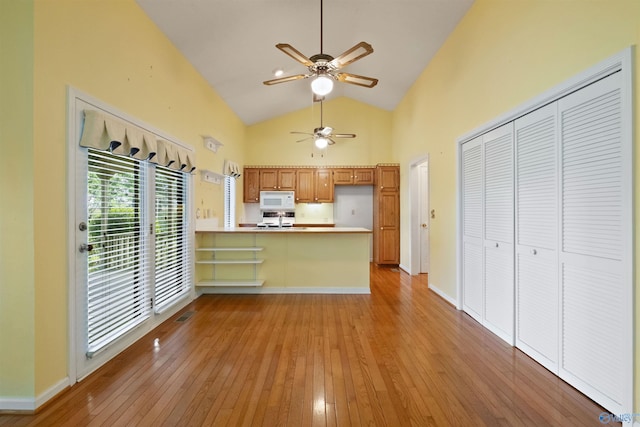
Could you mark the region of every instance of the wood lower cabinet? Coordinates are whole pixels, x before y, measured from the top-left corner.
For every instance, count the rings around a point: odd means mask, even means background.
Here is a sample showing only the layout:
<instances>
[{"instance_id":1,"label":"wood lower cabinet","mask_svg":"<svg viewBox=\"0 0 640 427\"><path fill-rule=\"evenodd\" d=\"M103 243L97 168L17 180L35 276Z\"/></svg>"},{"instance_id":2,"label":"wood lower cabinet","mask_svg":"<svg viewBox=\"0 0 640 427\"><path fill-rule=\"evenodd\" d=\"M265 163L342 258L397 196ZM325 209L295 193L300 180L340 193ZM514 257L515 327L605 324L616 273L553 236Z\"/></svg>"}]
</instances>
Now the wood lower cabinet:
<instances>
[{"instance_id":1,"label":"wood lower cabinet","mask_svg":"<svg viewBox=\"0 0 640 427\"><path fill-rule=\"evenodd\" d=\"M333 181L334 185L373 185L374 181L374 175L375 169L371 168L332 168L333 176Z\"/></svg>"},{"instance_id":2,"label":"wood lower cabinet","mask_svg":"<svg viewBox=\"0 0 640 427\"><path fill-rule=\"evenodd\" d=\"M397 265L400 261L400 215L399 192L399 167L395 166L380 166L376 168L374 191L374 206L373 255L375 264L390 264Z\"/></svg>"},{"instance_id":3,"label":"wood lower cabinet","mask_svg":"<svg viewBox=\"0 0 640 427\"><path fill-rule=\"evenodd\" d=\"M244 187L243 188L243 201L246 203L259 203L260 187L260 169L254 168L245 168L243 172Z\"/></svg>"}]
</instances>

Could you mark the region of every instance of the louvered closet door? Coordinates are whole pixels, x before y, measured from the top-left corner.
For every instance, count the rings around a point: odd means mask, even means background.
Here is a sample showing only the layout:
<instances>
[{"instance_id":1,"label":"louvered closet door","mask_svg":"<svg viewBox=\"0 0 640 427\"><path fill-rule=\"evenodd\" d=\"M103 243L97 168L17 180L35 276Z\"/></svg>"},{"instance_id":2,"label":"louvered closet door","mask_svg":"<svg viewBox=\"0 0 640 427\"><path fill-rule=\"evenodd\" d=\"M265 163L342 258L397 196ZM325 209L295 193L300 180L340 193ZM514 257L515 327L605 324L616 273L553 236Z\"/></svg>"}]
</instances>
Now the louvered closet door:
<instances>
[{"instance_id":1,"label":"louvered closet door","mask_svg":"<svg viewBox=\"0 0 640 427\"><path fill-rule=\"evenodd\" d=\"M513 207L513 123L509 123L483 135L484 167L484 283L484 323L486 327L509 343L513 345L514 327L514 269L513 240L514 230Z\"/></svg>"},{"instance_id":2,"label":"louvered closet door","mask_svg":"<svg viewBox=\"0 0 640 427\"><path fill-rule=\"evenodd\" d=\"M621 82L620 73L616 73L559 101L561 136L561 234L560 265L562 318L560 376L614 413L628 412L632 402L624 402L625 396L632 396L632 342L632 233L631 150L629 138L623 136Z\"/></svg>"},{"instance_id":3,"label":"louvered closet door","mask_svg":"<svg viewBox=\"0 0 640 427\"><path fill-rule=\"evenodd\" d=\"M515 248L516 268L516 346L553 372L558 373L559 305L557 250L558 242L557 224L558 220L557 151L558 140L557 117L557 102L537 110L515 121L516 177L516 244Z\"/></svg>"},{"instance_id":4,"label":"louvered closet door","mask_svg":"<svg viewBox=\"0 0 640 427\"><path fill-rule=\"evenodd\" d=\"M462 262L463 306L464 311L482 323L484 310L483 281L483 200L482 151L482 137L479 137L462 145L462 229L463 235Z\"/></svg>"}]
</instances>

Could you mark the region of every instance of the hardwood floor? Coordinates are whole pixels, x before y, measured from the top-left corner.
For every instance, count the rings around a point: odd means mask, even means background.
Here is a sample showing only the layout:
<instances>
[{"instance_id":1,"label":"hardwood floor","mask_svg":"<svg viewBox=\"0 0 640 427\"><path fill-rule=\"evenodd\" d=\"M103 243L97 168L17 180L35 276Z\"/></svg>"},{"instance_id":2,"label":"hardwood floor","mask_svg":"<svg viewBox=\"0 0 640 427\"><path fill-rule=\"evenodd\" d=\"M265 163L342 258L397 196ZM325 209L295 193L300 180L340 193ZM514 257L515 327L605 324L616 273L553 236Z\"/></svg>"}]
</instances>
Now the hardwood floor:
<instances>
[{"instance_id":1,"label":"hardwood floor","mask_svg":"<svg viewBox=\"0 0 640 427\"><path fill-rule=\"evenodd\" d=\"M606 411L517 350L508 345L427 289L426 276L413 277L395 270L371 266L372 295L206 295L197 300L100 369L55 399L36 415L0 415L0 426L241 426L358 426L365 425L388 426L517 426L601 426L599 414ZM186 320L176 321L186 312L193 313Z\"/></svg>"}]
</instances>

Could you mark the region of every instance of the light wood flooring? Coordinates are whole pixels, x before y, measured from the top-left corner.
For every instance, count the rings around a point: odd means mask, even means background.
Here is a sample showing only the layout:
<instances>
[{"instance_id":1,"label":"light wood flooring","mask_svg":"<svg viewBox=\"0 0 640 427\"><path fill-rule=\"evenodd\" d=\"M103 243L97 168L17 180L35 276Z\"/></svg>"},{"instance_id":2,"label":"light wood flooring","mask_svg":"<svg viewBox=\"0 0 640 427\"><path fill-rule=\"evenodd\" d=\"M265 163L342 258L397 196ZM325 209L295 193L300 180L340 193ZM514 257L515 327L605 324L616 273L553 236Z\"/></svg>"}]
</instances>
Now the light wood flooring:
<instances>
[{"instance_id":1,"label":"light wood flooring","mask_svg":"<svg viewBox=\"0 0 640 427\"><path fill-rule=\"evenodd\" d=\"M197 300L87 378L60 395L36 415L0 415L0 426L276 426L519 426L601 426L599 414L606 411L516 349L515 350L428 289L426 275L412 277L396 269L371 267L371 295L206 295ZM177 321L185 312L193 313L187 320Z\"/></svg>"}]
</instances>

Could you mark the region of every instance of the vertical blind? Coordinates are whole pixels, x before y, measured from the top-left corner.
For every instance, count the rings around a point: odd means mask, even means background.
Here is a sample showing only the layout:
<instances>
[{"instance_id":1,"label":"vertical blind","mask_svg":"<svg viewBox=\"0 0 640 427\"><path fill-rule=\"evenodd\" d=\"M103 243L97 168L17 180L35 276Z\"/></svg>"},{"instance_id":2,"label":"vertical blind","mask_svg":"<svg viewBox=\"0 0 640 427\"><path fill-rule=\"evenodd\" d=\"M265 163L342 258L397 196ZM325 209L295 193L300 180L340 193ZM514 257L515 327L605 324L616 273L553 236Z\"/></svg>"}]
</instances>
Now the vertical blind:
<instances>
[{"instance_id":1,"label":"vertical blind","mask_svg":"<svg viewBox=\"0 0 640 427\"><path fill-rule=\"evenodd\" d=\"M235 226L235 211L236 189L236 180L234 177L226 175L224 183L224 228L230 228Z\"/></svg>"},{"instance_id":2,"label":"vertical blind","mask_svg":"<svg viewBox=\"0 0 640 427\"><path fill-rule=\"evenodd\" d=\"M90 243L94 248L88 252L87 290L87 357L91 358L94 353L148 318L150 314L148 247L145 230L144 187L146 168L138 160L113 155L107 152L88 149L87 197L88 219L87 229Z\"/></svg>"},{"instance_id":3,"label":"vertical blind","mask_svg":"<svg viewBox=\"0 0 640 427\"><path fill-rule=\"evenodd\" d=\"M182 173L163 167L157 166L155 176L155 299L155 311L159 312L174 301L187 293L190 281L190 250L188 250L188 238L186 216L186 176Z\"/></svg>"}]
</instances>

